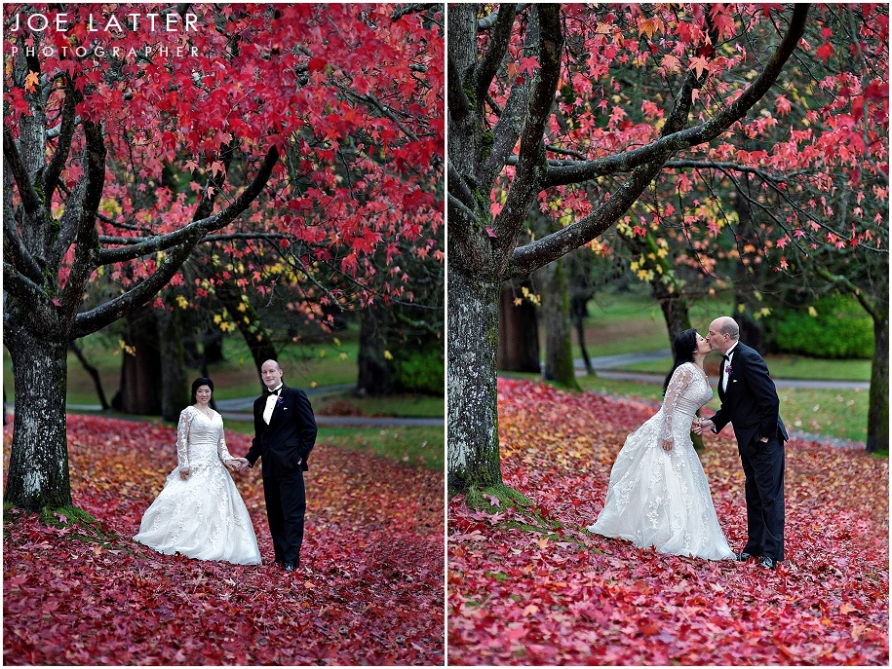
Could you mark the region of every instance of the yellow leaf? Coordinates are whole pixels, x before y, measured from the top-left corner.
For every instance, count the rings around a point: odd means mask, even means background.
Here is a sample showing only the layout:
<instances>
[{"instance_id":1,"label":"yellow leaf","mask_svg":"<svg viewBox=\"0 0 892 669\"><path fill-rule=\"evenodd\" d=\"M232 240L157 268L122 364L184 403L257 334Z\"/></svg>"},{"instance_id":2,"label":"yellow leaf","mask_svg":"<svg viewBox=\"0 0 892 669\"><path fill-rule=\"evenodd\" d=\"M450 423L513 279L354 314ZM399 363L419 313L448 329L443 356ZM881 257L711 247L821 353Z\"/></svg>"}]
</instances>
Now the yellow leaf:
<instances>
[{"instance_id":1,"label":"yellow leaf","mask_svg":"<svg viewBox=\"0 0 892 669\"><path fill-rule=\"evenodd\" d=\"M37 73L29 70L29 72L25 79L25 85L26 89L29 93L34 91L37 87L39 83L39 77Z\"/></svg>"},{"instance_id":2,"label":"yellow leaf","mask_svg":"<svg viewBox=\"0 0 892 669\"><path fill-rule=\"evenodd\" d=\"M390 350L385 350L384 352L384 356L386 360L392 360L393 358L392 354L388 351Z\"/></svg>"}]
</instances>

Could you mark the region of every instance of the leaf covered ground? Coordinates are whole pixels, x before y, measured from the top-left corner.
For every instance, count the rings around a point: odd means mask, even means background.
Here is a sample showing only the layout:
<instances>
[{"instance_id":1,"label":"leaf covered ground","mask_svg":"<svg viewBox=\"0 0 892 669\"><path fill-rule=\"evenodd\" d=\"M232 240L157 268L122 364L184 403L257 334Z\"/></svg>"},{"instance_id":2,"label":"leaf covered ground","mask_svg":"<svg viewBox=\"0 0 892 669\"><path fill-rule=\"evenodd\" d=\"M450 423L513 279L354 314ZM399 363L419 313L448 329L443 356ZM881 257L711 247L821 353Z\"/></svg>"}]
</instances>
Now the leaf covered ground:
<instances>
[{"instance_id":1,"label":"leaf covered ground","mask_svg":"<svg viewBox=\"0 0 892 669\"><path fill-rule=\"evenodd\" d=\"M529 498L535 506L526 509L491 496L483 496L497 506L486 511L470 511L461 495L449 501L448 656L449 664L618 665L888 665L888 574L889 566L888 460L873 457L862 451L793 440L786 448L786 560L768 574L753 563L717 562L661 554L585 532L603 507L611 466L627 435L656 411L649 404L588 394L568 394L535 382L499 380L499 422L504 483ZM709 435L701 460L710 483L719 521L733 549L745 544L744 480L730 427L720 435Z\"/></svg>"},{"instance_id":2,"label":"leaf covered ground","mask_svg":"<svg viewBox=\"0 0 892 669\"><path fill-rule=\"evenodd\" d=\"M36 515L8 509L4 513L3 647L5 664L64 665L151 664L177 665L236 664L416 664L443 664L443 474L342 449L316 448L307 478L308 512L301 571L291 576L271 565L273 551L265 515L259 471L251 470L234 478L252 517L264 565L241 566L160 555L132 541L143 513L162 487L164 478L176 464L174 428L103 418L71 415L68 419L69 450L74 504L101 521L101 531L84 530L70 518L55 516L60 528L41 523ZM248 450L249 437L226 432L230 452L240 456ZM12 428L4 428L7 457ZM104 541L102 535L119 535Z\"/></svg>"}]
</instances>

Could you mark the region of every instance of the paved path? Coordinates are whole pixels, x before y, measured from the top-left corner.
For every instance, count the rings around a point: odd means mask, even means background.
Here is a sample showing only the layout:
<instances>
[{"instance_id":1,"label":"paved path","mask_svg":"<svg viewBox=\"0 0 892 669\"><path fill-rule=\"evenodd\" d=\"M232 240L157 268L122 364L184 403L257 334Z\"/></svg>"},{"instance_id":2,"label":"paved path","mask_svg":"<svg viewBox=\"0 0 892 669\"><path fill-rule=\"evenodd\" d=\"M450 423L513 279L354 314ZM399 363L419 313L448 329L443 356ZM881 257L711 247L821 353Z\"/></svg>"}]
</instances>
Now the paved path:
<instances>
[{"instance_id":1,"label":"paved path","mask_svg":"<svg viewBox=\"0 0 892 669\"><path fill-rule=\"evenodd\" d=\"M667 359L667 373L671 363L671 353L668 348L656 351L591 358L591 363L598 377L608 379L630 381L655 384L662 384L666 375L640 372L609 371L613 368L637 363L663 359ZM780 379L772 377L777 388L834 389L869 389L869 382L860 381ZM581 358L575 360L576 376L587 376L584 362ZM718 378L711 378L710 383L714 387L718 384Z\"/></svg>"},{"instance_id":2,"label":"paved path","mask_svg":"<svg viewBox=\"0 0 892 669\"><path fill-rule=\"evenodd\" d=\"M379 416L334 416L316 415L317 424L322 426L341 427L374 427L443 426L445 418L441 417L401 417ZM253 406L256 396L219 400L215 401L216 408L224 419L242 422L253 422ZM354 383L313 388L304 390L308 396L319 395L350 390L355 387ZM68 404L67 409L82 411L101 411L101 405L84 405Z\"/></svg>"}]
</instances>

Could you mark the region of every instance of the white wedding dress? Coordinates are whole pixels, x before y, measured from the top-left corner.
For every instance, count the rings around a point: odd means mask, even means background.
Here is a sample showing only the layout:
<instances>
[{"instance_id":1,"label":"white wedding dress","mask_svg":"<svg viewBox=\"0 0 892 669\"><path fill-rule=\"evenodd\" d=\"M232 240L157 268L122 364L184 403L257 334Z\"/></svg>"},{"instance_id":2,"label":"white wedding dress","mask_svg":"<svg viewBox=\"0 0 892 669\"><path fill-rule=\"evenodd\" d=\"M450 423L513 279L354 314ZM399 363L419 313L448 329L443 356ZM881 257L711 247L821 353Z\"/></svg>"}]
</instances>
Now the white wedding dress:
<instances>
[{"instance_id":1,"label":"white wedding dress","mask_svg":"<svg viewBox=\"0 0 892 669\"><path fill-rule=\"evenodd\" d=\"M654 547L658 552L716 560L735 558L719 525L707 479L690 437L691 425L697 411L711 399L712 391L705 374L694 363L684 363L678 367L670 380L661 409L627 438L612 468L605 505L594 524L587 530L607 537L627 539L640 548ZM663 439L672 439L671 451L662 449Z\"/></svg>"},{"instance_id":2,"label":"white wedding dress","mask_svg":"<svg viewBox=\"0 0 892 669\"><path fill-rule=\"evenodd\" d=\"M241 496L223 463L233 459L226 447L221 416L212 410L209 418L192 405L181 411L177 432L177 447L178 465L168 476L164 487L142 518L140 529L134 540L165 554L179 553L193 558L250 565L262 563L251 519ZM187 480L180 477L181 468L192 470Z\"/></svg>"}]
</instances>

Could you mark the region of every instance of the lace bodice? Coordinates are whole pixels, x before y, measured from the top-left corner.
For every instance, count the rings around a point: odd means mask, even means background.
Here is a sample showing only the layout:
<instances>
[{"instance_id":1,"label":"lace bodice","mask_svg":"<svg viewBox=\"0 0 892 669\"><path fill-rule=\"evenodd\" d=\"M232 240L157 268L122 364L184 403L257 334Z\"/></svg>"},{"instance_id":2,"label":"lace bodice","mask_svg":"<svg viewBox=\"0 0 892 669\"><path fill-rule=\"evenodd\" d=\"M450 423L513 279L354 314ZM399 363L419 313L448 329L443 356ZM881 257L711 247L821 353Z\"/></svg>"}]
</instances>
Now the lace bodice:
<instances>
[{"instance_id":1,"label":"lace bodice","mask_svg":"<svg viewBox=\"0 0 892 669\"><path fill-rule=\"evenodd\" d=\"M211 417L207 416L193 406L188 406L180 414L177 432L177 454L179 467L193 469L199 466L206 466L218 460L224 462L234 459L228 451L225 441L222 417L216 412L211 409Z\"/></svg>"},{"instance_id":2,"label":"lace bodice","mask_svg":"<svg viewBox=\"0 0 892 669\"><path fill-rule=\"evenodd\" d=\"M661 435L664 440L674 441L675 429L687 437L690 431L691 423L696 416L696 412L712 398L712 391L705 373L693 363L683 363L675 371L669 382L661 411L662 415L662 424Z\"/></svg>"}]
</instances>

